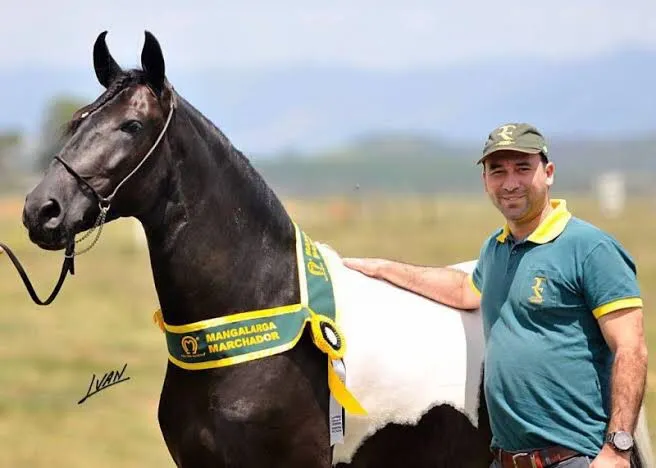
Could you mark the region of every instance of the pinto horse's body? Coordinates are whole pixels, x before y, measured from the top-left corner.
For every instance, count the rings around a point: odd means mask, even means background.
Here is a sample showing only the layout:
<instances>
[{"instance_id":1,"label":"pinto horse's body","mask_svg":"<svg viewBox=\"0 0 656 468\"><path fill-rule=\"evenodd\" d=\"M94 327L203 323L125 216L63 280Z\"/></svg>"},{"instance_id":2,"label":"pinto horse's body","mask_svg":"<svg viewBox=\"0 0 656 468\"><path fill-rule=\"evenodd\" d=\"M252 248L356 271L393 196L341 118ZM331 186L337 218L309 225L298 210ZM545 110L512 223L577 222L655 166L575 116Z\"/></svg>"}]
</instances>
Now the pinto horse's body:
<instances>
[{"instance_id":1,"label":"pinto horse's body","mask_svg":"<svg viewBox=\"0 0 656 468\"><path fill-rule=\"evenodd\" d=\"M345 360L348 387L369 413L365 416L347 415L345 444L335 446L335 461L349 462L367 436L392 423L398 424L397 432L405 432L410 437L422 417L426 415L432 442L440 446L440 451L432 451L425 447L417 447L431 463L424 466L438 466L437 461L441 460L468 466L484 466L489 461L487 415L482 407L483 426L477 431L479 416L479 395L484 345L480 313L459 311L398 288L386 282L370 278L342 266L336 253L325 253L331 267L340 317L338 322L341 326L348 346ZM409 452L407 447L397 448L388 443L379 445L375 450L381 460L389 460L391 453L406 458ZM467 271L472 271L476 261L454 266ZM423 455L415 454L418 460Z\"/></svg>"},{"instance_id":2,"label":"pinto horse's body","mask_svg":"<svg viewBox=\"0 0 656 468\"><path fill-rule=\"evenodd\" d=\"M489 429L484 402L479 400L483 344L479 312L459 312L345 268L336 253L322 246L334 280L339 323L346 338L347 386L369 413L368 417L346 417L346 442L331 449L328 427L329 389L325 354L314 345L308 330L294 347L284 353L235 365L204 370L185 370L169 362L160 398L159 419L161 430L174 462L180 467L327 468L334 464L355 467L486 467L489 461ZM45 249L57 250L69 245L76 234L118 217L134 216L142 223L147 237L153 276L164 320L169 325L182 325L238 313L298 303L300 294L295 247L295 227L281 203L241 153L213 124L176 93L166 79L163 55L156 39L148 32L142 53L142 70L123 71L109 54L103 32L94 44L94 71L106 91L93 103L77 112L70 123L63 145L44 178L25 199L24 222L33 241ZM459 266L471 270L473 262Z\"/></svg>"}]
</instances>

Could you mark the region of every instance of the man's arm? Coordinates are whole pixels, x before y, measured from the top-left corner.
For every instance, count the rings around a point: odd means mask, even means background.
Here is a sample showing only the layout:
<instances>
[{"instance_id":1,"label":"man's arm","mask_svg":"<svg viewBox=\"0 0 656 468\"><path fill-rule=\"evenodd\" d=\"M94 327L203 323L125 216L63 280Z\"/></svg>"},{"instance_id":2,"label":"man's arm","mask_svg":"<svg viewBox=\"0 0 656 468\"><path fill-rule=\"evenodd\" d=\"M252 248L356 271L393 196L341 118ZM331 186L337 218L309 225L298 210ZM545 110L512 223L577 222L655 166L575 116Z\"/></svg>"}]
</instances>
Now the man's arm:
<instances>
[{"instance_id":1,"label":"man's arm","mask_svg":"<svg viewBox=\"0 0 656 468\"><path fill-rule=\"evenodd\" d=\"M343 263L348 267L373 277L385 280L400 287L411 291L433 300L459 309L472 310L480 308L480 297L470 283L470 277L466 272L451 268L425 267L406 264L384 259L343 258Z\"/></svg>"},{"instance_id":2,"label":"man's arm","mask_svg":"<svg viewBox=\"0 0 656 468\"><path fill-rule=\"evenodd\" d=\"M639 285L637 281L637 270L633 259L618 242L611 238L605 237L595 244L586 255L582 265L581 278L582 292L587 305L597 320L604 338L613 354L610 385L610 414L607 432L625 431L632 433L635 428L644 393L647 368L647 351L644 337L642 301ZM590 466L594 468L619 467L629 467L629 453L614 450L610 444L604 444L600 452Z\"/></svg>"},{"instance_id":3,"label":"man's arm","mask_svg":"<svg viewBox=\"0 0 656 468\"><path fill-rule=\"evenodd\" d=\"M635 307L621 310L600 317L599 322L603 334L607 343L614 354L611 385L611 413L608 432L621 430L629 432L634 432L645 389L647 370L648 353L644 337L642 308Z\"/></svg>"},{"instance_id":4,"label":"man's arm","mask_svg":"<svg viewBox=\"0 0 656 468\"><path fill-rule=\"evenodd\" d=\"M614 359L611 378L611 413L607 433L618 431L634 432L645 389L647 369L647 350L643 330L643 314L641 306L623 309L604 315L599 318L600 327L607 343L614 354ZM604 444L602 449L590 466L594 468L610 466L630 467L630 452L619 453L608 444Z\"/></svg>"}]
</instances>

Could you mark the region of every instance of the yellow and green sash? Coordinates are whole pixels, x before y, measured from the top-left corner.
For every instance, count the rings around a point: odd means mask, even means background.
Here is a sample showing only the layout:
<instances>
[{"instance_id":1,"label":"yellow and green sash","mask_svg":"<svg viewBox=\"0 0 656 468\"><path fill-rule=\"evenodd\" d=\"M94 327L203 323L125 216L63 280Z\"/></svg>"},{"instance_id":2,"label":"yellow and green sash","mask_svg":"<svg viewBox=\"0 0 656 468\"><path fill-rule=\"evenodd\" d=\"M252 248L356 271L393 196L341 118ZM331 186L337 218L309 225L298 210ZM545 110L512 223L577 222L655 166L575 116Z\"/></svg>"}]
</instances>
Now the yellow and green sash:
<instances>
[{"instance_id":1,"label":"yellow and green sash","mask_svg":"<svg viewBox=\"0 0 656 468\"><path fill-rule=\"evenodd\" d=\"M170 361L183 369L196 370L228 366L278 354L293 348L300 339L307 324L310 323L313 340L316 346L328 356L328 382L332 394L340 405L350 413L362 415L367 413L346 388L343 381L335 370L336 361L342 361L346 348L344 337L336 325L337 317L332 281L325 261L315 243L295 225L300 292L300 303L256 311L245 312L179 326L169 325L164 322L161 310L155 311L154 320L165 333Z\"/></svg>"}]
</instances>

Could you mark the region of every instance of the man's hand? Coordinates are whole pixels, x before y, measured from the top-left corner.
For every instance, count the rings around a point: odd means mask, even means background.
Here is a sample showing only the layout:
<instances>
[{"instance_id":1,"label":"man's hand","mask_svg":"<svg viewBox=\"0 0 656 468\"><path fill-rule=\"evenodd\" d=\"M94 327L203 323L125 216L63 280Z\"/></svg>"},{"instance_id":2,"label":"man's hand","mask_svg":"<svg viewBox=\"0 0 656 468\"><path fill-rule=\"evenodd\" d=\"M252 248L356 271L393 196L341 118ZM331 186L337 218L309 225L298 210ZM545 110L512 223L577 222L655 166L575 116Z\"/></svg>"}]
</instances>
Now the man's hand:
<instances>
[{"instance_id":1,"label":"man's hand","mask_svg":"<svg viewBox=\"0 0 656 468\"><path fill-rule=\"evenodd\" d=\"M590 468L630 468L630 452L621 453L615 450L611 447L605 444L602 449L595 459L591 462Z\"/></svg>"},{"instance_id":2,"label":"man's hand","mask_svg":"<svg viewBox=\"0 0 656 468\"><path fill-rule=\"evenodd\" d=\"M360 272L371 277L380 278L381 267L390 262L388 260L376 258L343 258L342 260L344 265L352 269Z\"/></svg>"},{"instance_id":3,"label":"man's hand","mask_svg":"<svg viewBox=\"0 0 656 468\"><path fill-rule=\"evenodd\" d=\"M458 269L423 266L418 266L397 262L392 260L376 258L342 258L343 264L347 267L360 272L368 276L383 280L399 287L452 307L467 310L477 310L480 306L480 298L469 284L468 274Z\"/></svg>"}]
</instances>

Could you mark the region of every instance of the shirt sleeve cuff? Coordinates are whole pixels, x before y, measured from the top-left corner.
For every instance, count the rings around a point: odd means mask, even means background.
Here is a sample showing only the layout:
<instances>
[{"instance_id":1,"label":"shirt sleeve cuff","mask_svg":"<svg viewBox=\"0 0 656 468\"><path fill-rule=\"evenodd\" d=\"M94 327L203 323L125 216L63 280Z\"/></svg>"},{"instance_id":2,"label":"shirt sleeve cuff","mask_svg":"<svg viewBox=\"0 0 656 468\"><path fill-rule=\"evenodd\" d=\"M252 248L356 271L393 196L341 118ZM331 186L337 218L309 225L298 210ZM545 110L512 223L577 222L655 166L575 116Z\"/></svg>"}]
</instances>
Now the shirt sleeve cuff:
<instances>
[{"instance_id":1,"label":"shirt sleeve cuff","mask_svg":"<svg viewBox=\"0 0 656 468\"><path fill-rule=\"evenodd\" d=\"M613 301L602 305L594 309L593 312L594 315L597 319L611 312L627 308L643 307L643 300L639 297L633 297L631 298L625 298Z\"/></svg>"},{"instance_id":2,"label":"shirt sleeve cuff","mask_svg":"<svg viewBox=\"0 0 656 468\"><path fill-rule=\"evenodd\" d=\"M468 275L468 282L473 291L480 297L481 296L481 292L480 291L475 284L473 279L473 275L469 274L471 275Z\"/></svg>"}]
</instances>

